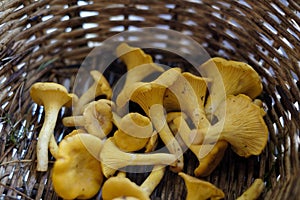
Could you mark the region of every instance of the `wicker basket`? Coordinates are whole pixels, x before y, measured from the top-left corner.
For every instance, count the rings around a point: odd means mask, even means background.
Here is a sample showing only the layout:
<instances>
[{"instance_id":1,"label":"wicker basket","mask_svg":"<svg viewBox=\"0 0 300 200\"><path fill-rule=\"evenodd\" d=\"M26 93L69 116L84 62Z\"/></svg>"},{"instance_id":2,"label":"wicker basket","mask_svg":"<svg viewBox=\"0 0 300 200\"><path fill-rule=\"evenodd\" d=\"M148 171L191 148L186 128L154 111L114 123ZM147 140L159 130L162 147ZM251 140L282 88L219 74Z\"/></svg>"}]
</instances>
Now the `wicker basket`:
<instances>
[{"instance_id":1,"label":"wicker basket","mask_svg":"<svg viewBox=\"0 0 300 200\"><path fill-rule=\"evenodd\" d=\"M265 199L299 199L300 192L299 169L299 149L300 117L299 113L300 93L300 5L298 0L262 0L258 1L244 0L237 1L225 0L164 1L132 0L113 0L109 1L99 0L90 1L80 0L1 0L0 5L0 73L1 125L0 172L0 199L59 199L53 190L51 180L51 167L54 160L50 161L50 169L45 173L36 173L36 146L37 136L43 121L42 109L34 105L29 96L29 88L35 81L54 81L65 85L71 90L79 67L86 55L96 46L109 37L119 32L140 27L156 27L175 30L192 37L206 49L211 56L220 56L230 59L243 61L252 65L262 78L264 90L259 98L263 100L266 113L265 120L269 129L270 137L266 148L260 156L254 156L247 159L237 156L229 149L219 167L206 179L225 191L226 199L235 199L258 177L263 178L267 186L260 198ZM163 180L152 195L152 199L184 199L186 192L184 183L180 177L168 171ZM161 51L155 62L171 65L185 62ZM197 161L191 154L187 152L185 172L192 174ZM71 130L62 126L60 117L55 132L55 139L59 140ZM115 80L125 71L119 64L107 74ZM144 179L145 175L129 174L138 184ZM70 115L71 111L67 109L60 116Z\"/></svg>"}]
</instances>

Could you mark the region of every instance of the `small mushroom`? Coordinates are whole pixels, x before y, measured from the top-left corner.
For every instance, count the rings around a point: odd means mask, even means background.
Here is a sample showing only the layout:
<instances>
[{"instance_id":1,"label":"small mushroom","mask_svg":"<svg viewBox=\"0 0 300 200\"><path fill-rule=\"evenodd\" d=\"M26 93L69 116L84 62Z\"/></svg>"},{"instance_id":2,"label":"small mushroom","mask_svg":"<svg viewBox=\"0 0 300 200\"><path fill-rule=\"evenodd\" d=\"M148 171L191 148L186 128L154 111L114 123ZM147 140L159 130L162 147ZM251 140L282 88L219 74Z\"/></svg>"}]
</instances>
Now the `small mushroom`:
<instances>
[{"instance_id":1,"label":"small mushroom","mask_svg":"<svg viewBox=\"0 0 300 200\"><path fill-rule=\"evenodd\" d=\"M60 142L59 146L57 159L54 164L52 172L52 179L53 187L56 193L61 197L65 199L88 199L94 196L99 190L102 184L103 180L103 175L101 169L101 165L99 161L92 155L88 151L82 141L91 145L95 145L98 144L98 150L93 150L99 152L101 149L101 142L99 145L98 143L100 139L90 134L79 133L77 134L73 134L66 137Z\"/></svg>"},{"instance_id":2,"label":"small mushroom","mask_svg":"<svg viewBox=\"0 0 300 200\"><path fill-rule=\"evenodd\" d=\"M117 110L121 110L123 112L123 108L130 99L134 91L141 86L150 82L144 82L136 81L129 84L128 83L128 87L124 87L120 94L118 95L116 103L117 109ZM177 79L180 75L180 68L173 68L171 69L170 69L161 74L161 75L151 82L149 83L155 83L166 87L166 88L172 85ZM118 114L122 114L123 113L118 113Z\"/></svg>"},{"instance_id":3,"label":"small mushroom","mask_svg":"<svg viewBox=\"0 0 300 200\"><path fill-rule=\"evenodd\" d=\"M39 105L43 105L45 112L45 117L44 122L38 137L37 148L37 171L47 171L48 167L48 153L49 143L51 143L51 151L56 155L57 147L56 142L54 138L53 134L57 119L59 110L64 106L71 106L72 100L76 99L76 95L68 93L67 89L63 86L59 84L51 82L39 82L32 85L30 89L30 95L33 101Z\"/></svg>"},{"instance_id":4,"label":"small mushroom","mask_svg":"<svg viewBox=\"0 0 300 200\"><path fill-rule=\"evenodd\" d=\"M197 178L191 176L182 172L179 172L179 177L180 175L183 179L185 183L187 189L187 193L186 200L196 200L194 199L201 200L205 200L209 199L214 200L223 199L225 196L224 192L220 189L215 186L209 182L201 180Z\"/></svg>"},{"instance_id":5,"label":"small mushroom","mask_svg":"<svg viewBox=\"0 0 300 200\"><path fill-rule=\"evenodd\" d=\"M210 117L221 103L226 100L226 96L231 95L245 94L253 99L259 95L262 91L262 85L261 80L257 72L249 65L243 62L228 60L218 57L216 57L209 60L205 63L200 66L200 69L207 77L212 78L212 82L210 92L205 107L206 114Z\"/></svg>"},{"instance_id":6,"label":"small mushroom","mask_svg":"<svg viewBox=\"0 0 300 200\"><path fill-rule=\"evenodd\" d=\"M117 146L122 150L128 152L132 152L140 150L145 147L153 133L153 129L152 124L149 118L135 112L136 113L129 113L123 117L114 121L120 121L116 123L118 129L114 134L114 140ZM115 113L113 118L118 118Z\"/></svg>"},{"instance_id":7,"label":"small mushroom","mask_svg":"<svg viewBox=\"0 0 300 200\"><path fill-rule=\"evenodd\" d=\"M91 101L95 100L95 98L99 96L104 95L106 96L106 99L111 99L112 95L112 90L106 78L100 72L96 70L94 70L90 71L90 73L95 82L87 89L87 91L82 94L78 100L79 101L75 104L73 112L73 115L77 115L82 114L83 110L85 105Z\"/></svg>"},{"instance_id":8,"label":"small mushroom","mask_svg":"<svg viewBox=\"0 0 300 200\"><path fill-rule=\"evenodd\" d=\"M130 100L140 105L140 106L146 114L150 118L153 125L162 140L171 154L174 154L178 160L175 168L171 168L172 170L177 172L182 170L184 162L183 161L183 153L181 147L177 141L174 137L166 121L165 116L163 105L163 99L166 88L167 88L173 84L181 74L179 68L171 68L165 72L160 75L157 79L153 81L148 83L144 83L131 92Z\"/></svg>"},{"instance_id":9,"label":"small mushroom","mask_svg":"<svg viewBox=\"0 0 300 200\"><path fill-rule=\"evenodd\" d=\"M176 165L176 163L175 163L177 159L175 155L167 153L149 153L145 154L135 153L128 153L120 150L116 145L113 137L106 139L100 154L98 158L101 161L102 165L105 165L110 168L114 170L120 169L120 168L132 165Z\"/></svg>"},{"instance_id":10,"label":"small mushroom","mask_svg":"<svg viewBox=\"0 0 300 200\"><path fill-rule=\"evenodd\" d=\"M103 185L102 190L102 196L103 200L110 200L115 198L124 197L125 199L129 199L129 197L133 197L138 199L141 200L150 200L150 196L161 180L163 178L165 170L165 167L159 166L154 166L153 170L141 185L142 186L139 186L135 183L125 177L119 176L109 178Z\"/></svg>"},{"instance_id":11,"label":"small mushroom","mask_svg":"<svg viewBox=\"0 0 300 200\"><path fill-rule=\"evenodd\" d=\"M158 71L162 72L163 70L164 72L163 68L160 67L155 64L151 56L147 54L145 54L143 50L139 48L130 46L129 45L125 43L122 43L117 47L116 52L117 56L126 64L127 70L128 71L129 71L137 67L138 66L145 64L151 64L154 70L153 72ZM144 71L147 73L149 72Z\"/></svg>"},{"instance_id":12,"label":"small mushroom","mask_svg":"<svg viewBox=\"0 0 300 200\"><path fill-rule=\"evenodd\" d=\"M197 133L192 133L191 136L194 144L210 143L214 143L218 140L225 140L231 144L231 148L239 155L243 157L248 157L252 155L259 155L265 147L268 139L268 129L265 123L261 114L261 108L252 102L252 100L246 95L241 94L236 96L230 95L226 98L228 99L219 106L225 107L226 111L225 116L214 125L208 128L208 131L204 130L197 130ZM203 141L203 135L205 136Z\"/></svg>"},{"instance_id":13,"label":"small mushroom","mask_svg":"<svg viewBox=\"0 0 300 200\"><path fill-rule=\"evenodd\" d=\"M261 194L265 187L265 185L262 179L258 178L256 179L255 179L251 186L239 197L238 196L237 200L254 200L258 199L258 198Z\"/></svg>"},{"instance_id":14,"label":"small mushroom","mask_svg":"<svg viewBox=\"0 0 300 200\"><path fill-rule=\"evenodd\" d=\"M121 90L116 99L117 109L117 111L119 115L123 115L125 111L124 109L129 97L128 98L127 89L128 87L137 82L141 81L150 75L156 72L163 72L164 70L163 68L154 63L151 56L147 54L144 53L140 48L132 47L125 43L121 43L117 48L117 56L119 56L122 61L126 64L127 68L127 72L125 82L123 86L123 90Z\"/></svg>"},{"instance_id":15,"label":"small mushroom","mask_svg":"<svg viewBox=\"0 0 300 200\"><path fill-rule=\"evenodd\" d=\"M179 133L184 142L191 151L192 151L199 161L199 165L198 166L194 171L195 176L199 177L204 177L210 175L213 171L219 164L223 158L226 150L228 146L227 142L223 140L218 141L214 144L210 144L200 145L191 144L189 135L192 131L189 127L186 121L182 115L177 115L179 116L173 118L169 118L170 120L171 121L167 122L175 125L175 131ZM172 113L168 113L168 115L171 114L175 115Z\"/></svg>"},{"instance_id":16,"label":"small mushroom","mask_svg":"<svg viewBox=\"0 0 300 200\"><path fill-rule=\"evenodd\" d=\"M62 122L66 126L83 126L88 132L89 133L98 137L102 139L106 137L111 131L113 127L112 118L112 109L111 107L112 103L105 99L100 99L100 100L89 103L85 108L82 116L72 116L63 118Z\"/></svg>"},{"instance_id":17,"label":"small mushroom","mask_svg":"<svg viewBox=\"0 0 300 200\"><path fill-rule=\"evenodd\" d=\"M203 128L207 127L211 124L206 117L204 109L204 103L207 90L207 84L209 81L209 79L199 77L188 72L184 72L181 77L180 75L177 80L166 90L164 98L164 108L168 111L181 111L186 112L189 117L190 117L196 128Z\"/></svg>"}]
</instances>

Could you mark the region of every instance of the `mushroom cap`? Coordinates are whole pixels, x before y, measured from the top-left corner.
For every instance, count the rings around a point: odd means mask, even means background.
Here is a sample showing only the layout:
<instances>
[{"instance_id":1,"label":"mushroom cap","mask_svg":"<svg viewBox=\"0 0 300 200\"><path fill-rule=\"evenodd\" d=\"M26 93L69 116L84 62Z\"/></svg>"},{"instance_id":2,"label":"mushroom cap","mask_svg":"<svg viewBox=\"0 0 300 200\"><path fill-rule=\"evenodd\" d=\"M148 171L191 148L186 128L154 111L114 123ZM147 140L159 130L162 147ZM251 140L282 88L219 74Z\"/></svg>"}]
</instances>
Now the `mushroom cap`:
<instances>
[{"instance_id":1,"label":"mushroom cap","mask_svg":"<svg viewBox=\"0 0 300 200\"><path fill-rule=\"evenodd\" d=\"M194 199L200 200L204 200L209 199L213 200L222 199L226 196L225 195L222 190L221 190L209 182L201 180L197 178L191 176L182 172L179 172L179 177L180 175L183 179L185 183L187 189L187 193L186 200L196 200Z\"/></svg>"},{"instance_id":2,"label":"mushroom cap","mask_svg":"<svg viewBox=\"0 0 300 200\"><path fill-rule=\"evenodd\" d=\"M30 89L30 95L33 101L39 105L47 106L50 105L50 101L52 106L54 106L54 104L58 107L67 106L71 106L73 97L74 99L77 96L73 94L69 94L67 90L64 86L57 83L51 82L37 82L32 85Z\"/></svg>"},{"instance_id":3,"label":"mushroom cap","mask_svg":"<svg viewBox=\"0 0 300 200\"><path fill-rule=\"evenodd\" d=\"M229 143L223 140L219 140L221 141L217 141L215 144L195 145L191 145L191 148L197 148L193 150L192 150L197 156L196 152L200 153L200 151L206 151L200 148L208 148L209 150L208 154L203 157L198 158L199 160L199 164L197 168L194 171L195 176L199 177L203 177L208 176L213 172L223 159L225 153Z\"/></svg>"},{"instance_id":4,"label":"mushroom cap","mask_svg":"<svg viewBox=\"0 0 300 200\"><path fill-rule=\"evenodd\" d=\"M113 137L114 137L116 145L122 150L126 152L132 152L140 150L144 148L148 142L149 138L145 138L135 137L128 134L121 130L116 130Z\"/></svg>"},{"instance_id":5,"label":"mushroom cap","mask_svg":"<svg viewBox=\"0 0 300 200\"><path fill-rule=\"evenodd\" d=\"M225 58L215 57L205 63L201 65L201 69L205 71L210 69L212 62L215 64L221 76L225 87L226 94L230 94L235 95L242 93L248 96L253 99L259 95L262 91L262 84L259 75L251 66L244 62L229 60L223 59ZM214 83L217 76L213 76L216 72L211 73L210 71L209 75L212 75L213 82L212 85L216 85Z\"/></svg>"},{"instance_id":6,"label":"mushroom cap","mask_svg":"<svg viewBox=\"0 0 300 200\"><path fill-rule=\"evenodd\" d=\"M209 89L210 94L208 97L205 107L206 112L209 118L222 102L225 101L227 95L232 95L245 94L253 99L259 95L262 91L263 87L258 73L249 65L243 62L228 60L222 58L216 57L209 60L205 63L200 66L201 71L203 71L207 77L212 78L212 82L210 90Z\"/></svg>"},{"instance_id":7,"label":"mushroom cap","mask_svg":"<svg viewBox=\"0 0 300 200\"><path fill-rule=\"evenodd\" d=\"M139 84L138 87L135 87L135 90L131 92L130 100L139 104L146 114L149 116L150 107L153 105L158 104L162 106L163 106L163 98L166 88L170 87L177 79L181 74L181 72L180 68L171 68L160 75L158 78L151 82L147 83Z\"/></svg>"},{"instance_id":8,"label":"mushroom cap","mask_svg":"<svg viewBox=\"0 0 300 200\"><path fill-rule=\"evenodd\" d=\"M116 101L117 106L122 108L129 100L133 100L132 98L139 92L145 91L143 90L147 88L149 88L146 90L150 92L151 85L155 85L159 86L163 90L160 92L164 93L165 89L171 85L172 85L174 81L176 81L181 72L180 68L172 68L164 72L157 78L154 81L150 82L136 82L130 85L122 90L122 95L117 97L117 103ZM163 97L164 96L161 96L161 102L163 98ZM160 96L164 94L159 93ZM159 96L158 95L154 95L157 96Z\"/></svg>"},{"instance_id":9,"label":"mushroom cap","mask_svg":"<svg viewBox=\"0 0 300 200\"><path fill-rule=\"evenodd\" d=\"M84 120L84 126L89 133L98 137L102 139L103 138L110 133L113 127L113 122L112 124L113 118L112 113L112 109L110 105L108 105L106 100L100 99L100 100L89 103L84 110L83 114Z\"/></svg>"},{"instance_id":10,"label":"mushroom cap","mask_svg":"<svg viewBox=\"0 0 300 200\"><path fill-rule=\"evenodd\" d=\"M152 83L145 83L141 86L135 89L131 95L130 100L140 105L140 106L149 117L151 105L152 106L157 104L162 106L163 102L163 96L165 92L166 88L166 87L160 84L155 83L151 82Z\"/></svg>"},{"instance_id":11,"label":"mushroom cap","mask_svg":"<svg viewBox=\"0 0 300 200\"><path fill-rule=\"evenodd\" d=\"M153 127L151 122L149 118L140 114L140 113L135 112L131 112L131 113L126 114L120 121L119 127L117 127L129 135L134 136L140 138L148 138L152 136L153 131Z\"/></svg>"},{"instance_id":12,"label":"mushroom cap","mask_svg":"<svg viewBox=\"0 0 300 200\"><path fill-rule=\"evenodd\" d=\"M229 95L226 100L220 107L225 107L226 111L222 119L214 125L208 129L208 133L205 134L204 143L205 141L209 142L216 141L217 138L225 140L231 144L231 148L239 155L244 157L248 157L251 155L259 155L265 147L267 143L268 137L268 129L265 123L261 113L261 108L252 102L251 98L243 94L236 95L238 96Z\"/></svg>"},{"instance_id":13,"label":"mushroom cap","mask_svg":"<svg viewBox=\"0 0 300 200\"><path fill-rule=\"evenodd\" d=\"M140 188L137 184L129 180L129 179L125 177L121 177L115 176L117 177L112 177L107 180L103 185L102 190L102 196L103 200L110 200L119 197L130 197L128 196L134 197L141 200L150 200L150 199L147 193Z\"/></svg>"},{"instance_id":14,"label":"mushroom cap","mask_svg":"<svg viewBox=\"0 0 300 200\"><path fill-rule=\"evenodd\" d=\"M130 46L129 45L125 43L122 43L117 47L116 52L117 56L119 56L121 60L125 63L127 67L127 71L129 71L134 68L141 65L145 64L149 64L153 63L152 57L150 55L146 54L145 54L143 50L139 48Z\"/></svg>"},{"instance_id":15,"label":"mushroom cap","mask_svg":"<svg viewBox=\"0 0 300 200\"><path fill-rule=\"evenodd\" d=\"M114 140L116 144L121 150L129 152L137 151L145 147L148 142L149 138L152 136L153 130L152 124L149 118L140 114L141 113L134 112L126 114L123 118L119 117L116 113L113 113L114 121L118 129L114 134Z\"/></svg>"},{"instance_id":16,"label":"mushroom cap","mask_svg":"<svg viewBox=\"0 0 300 200\"><path fill-rule=\"evenodd\" d=\"M52 180L54 189L59 196L65 199L87 199L93 197L97 193L100 188L103 181L103 177L101 169L101 165L99 161L92 155L88 151L85 146L82 142L82 138L87 138L87 140L92 141L96 137L89 134L78 133L71 136L66 137L60 142L58 151L58 155L57 159L54 164L52 174Z\"/></svg>"}]
</instances>

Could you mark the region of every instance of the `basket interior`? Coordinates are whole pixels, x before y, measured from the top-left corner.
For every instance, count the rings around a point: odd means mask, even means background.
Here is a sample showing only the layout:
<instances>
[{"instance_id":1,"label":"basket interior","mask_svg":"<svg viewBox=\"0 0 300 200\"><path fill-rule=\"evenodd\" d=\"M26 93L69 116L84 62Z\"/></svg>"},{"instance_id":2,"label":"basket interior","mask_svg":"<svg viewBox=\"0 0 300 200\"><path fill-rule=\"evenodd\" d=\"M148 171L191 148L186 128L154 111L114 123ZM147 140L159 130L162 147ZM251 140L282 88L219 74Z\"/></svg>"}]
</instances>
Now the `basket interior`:
<instances>
[{"instance_id":1,"label":"basket interior","mask_svg":"<svg viewBox=\"0 0 300 200\"><path fill-rule=\"evenodd\" d=\"M299 176L299 137L300 117L299 113L300 89L300 6L298 1L251 1L246 0L240 1L218 0L173 1L119 0L104 1L60 0L28 1L12 0L0 2L0 88L1 109L0 188L0 199L3 197L25 199L59 199L53 190L51 180L51 168L54 158L51 159L49 172L43 173L36 172L35 151L37 137L43 121L43 108L35 105L29 97L29 87L37 81L53 81L63 84L72 92L77 72L86 56L96 47L109 37L126 30L134 30L141 27L154 27L178 31L192 38L204 47L211 57L220 56L229 59L247 62L260 74L264 89L259 97L264 103L264 108L267 114L264 118L269 130L269 140L266 148L260 156L253 156L247 159L239 157L229 149L219 167L206 179L222 189L226 195L226 199L235 199L253 182L254 178L263 178L267 186L261 197L267 199L286 199L297 191L290 185L300 186L293 178ZM184 199L186 192L184 181L174 173L167 171L163 180L151 196L152 199ZM144 50L153 56L155 62L171 66L178 66L189 71L189 64L180 57L162 51ZM118 61L114 61L104 75L112 84L125 73L125 66ZM71 109L64 109L60 113L54 135L58 141L72 130L63 126L61 122L62 117L70 115ZM188 151L184 156L187 163L184 170L191 175L198 160ZM148 174L129 174L128 177L140 184Z\"/></svg>"}]
</instances>

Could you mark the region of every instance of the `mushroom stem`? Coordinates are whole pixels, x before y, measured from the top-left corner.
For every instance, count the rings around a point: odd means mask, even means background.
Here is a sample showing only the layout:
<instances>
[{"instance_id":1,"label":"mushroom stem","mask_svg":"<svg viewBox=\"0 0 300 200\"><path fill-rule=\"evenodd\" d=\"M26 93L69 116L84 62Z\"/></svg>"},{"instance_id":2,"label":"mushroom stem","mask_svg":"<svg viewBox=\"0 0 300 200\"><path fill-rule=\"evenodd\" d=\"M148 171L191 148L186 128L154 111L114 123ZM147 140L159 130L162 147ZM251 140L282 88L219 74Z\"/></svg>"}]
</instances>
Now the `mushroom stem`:
<instances>
[{"instance_id":1,"label":"mushroom stem","mask_svg":"<svg viewBox=\"0 0 300 200\"><path fill-rule=\"evenodd\" d=\"M196 131L198 130L191 130L189 127L187 123L183 118L184 117L178 117L173 120L173 122L178 130L178 132L183 141L187 146L197 157L198 158L202 158L212 149L202 148L201 149L202 145L200 145L192 144L192 143L189 136L191 133L192 135L194 131L198 132ZM202 151L200 150L203 149Z\"/></svg>"},{"instance_id":2,"label":"mushroom stem","mask_svg":"<svg viewBox=\"0 0 300 200\"><path fill-rule=\"evenodd\" d=\"M80 97L74 109L73 114L76 115L82 113L84 105L85 105L89 102L95 98L95 92L97 87L97 83L95 81L88 90L81 96Z\"/></svg>"},{"instance_id":3,"label":"mushroom stem","mask_svg":"<svg viewBox=\"0 0 300 200\"><path fill-rule=\"evenodd\" d=\"M161 139L171 153L175 155L178 160L177 166L173 169L172 167L173 171L177 172L182 170L184 164L183 159L183 154L181 146L180 146L166 122L163 108L160 104L156 104L151 106L149 113L150 118L153 124L153 125L158 132Z\"/></svg>"},{"instance_id":4,"label":"mushroom stem","mask_svg":"<svg viewBox=\"0 0 300 200\"><path fill-rule=\"evenodd\" d=\"M141 154L135 153L127 153L122 151L114 144L113 139L114 138L109 138L104 144L103 148L100 154L100 161L111 168L117 169L131 165L175 165L176 157L175 155L166 153Z\"/></svg>"},{"instance_id":5,"label":"mushroom stem","mask_svg":"<svg viewBox=\"0 0 300 200\"><path fill-rule=\"evenodd\" d=\"M226 141L218 141L218 142L214 144L198 145L192 144L189 139L189 134L194 131L190 129L187 123L182 116L181 116L174 118L173 122L169 122L174 124L175 126L180 135L184 142L188 147L195 155L198 159L199 163L198 167L194 170L194 174L198 177L199 176L204 177L202 176L207 176L218 166L222 159L227 148L228 144Z\"/></svg>"},{"instance_id":6,"label":"mushroom stem","mask_svg":"<svg viewBox=\"0 0 300 200\"><path fill-rule=\"evenodd\" d=\"M67 127L83 126L84 126L84 116L67 116L69 117L64 117L62 120L63 125Z\"/></svg>"},{"instance_id":7,"label":"mushroom stem","mask_svg":"<svg viewBox=\"0 0 300 200\"><path fill-rule=\"evenodd\" d=\"M151 194L160 182L164 175L165 169L165 167L163 166L158 165L154 166L150 174L149 175L141 185L140 188L143 190L150 196Z\"/></svg>"},{"instance_id":8,"label":"mushroom stem","mask_svg":"<svg viewBox=\"0 0 300 200\"><path fill-rule=\"evenodd\" d=\"M37 146L37 170L40 171L47 171L48 167L48 149L50 141L51 135L53 135L53 131L55 127L57 119L58 113L61 107L54 104L47 106L46 104L44 108L45 110L45 117L44 122L38 137Z\"/></svg>"}]
</instances>

